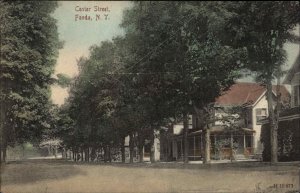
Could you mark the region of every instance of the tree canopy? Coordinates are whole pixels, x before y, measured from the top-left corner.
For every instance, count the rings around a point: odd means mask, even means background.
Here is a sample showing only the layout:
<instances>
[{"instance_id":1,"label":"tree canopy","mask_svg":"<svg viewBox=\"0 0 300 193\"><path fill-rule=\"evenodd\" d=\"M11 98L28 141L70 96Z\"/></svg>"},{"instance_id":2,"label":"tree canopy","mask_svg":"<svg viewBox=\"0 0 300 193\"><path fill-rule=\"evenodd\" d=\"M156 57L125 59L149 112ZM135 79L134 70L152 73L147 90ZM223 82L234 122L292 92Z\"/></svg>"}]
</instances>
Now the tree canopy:
<instances>
[{"instance_id":1,"label":"tree canopy","mask_svg":"<svg viewBox=\"0 0 300 193\"><path fill-rule=\"evenodd\" d=\"M50 93L51 76L54 71L54 67L58 53L61 44L58 39L56 21L51 15L57 6L57 2L0 1L1 33L1 56L0 77L1 85L0 89L1 95L0 101L1 107L1 145L3 149L8 145L14 145L15 142L34 141L38 141L44 129L49 128L49 122L48 117L51 106L49 101Z\"/></svg>"},{"instance_id":2,"label":"tree canopy","mask_svg":"<svg viewBox=\"0 0 300 193\"><path fill-rule=\"evenodd\" d=\"M58 74L56 79L52 78L59 48L63 45L58 39L56 21L50 16L57 6L57 2L0 1L1 33L1 58L0 75L1 85L0 89L1 119L1 146L12 145L16 142L37 141L45 136L63 139L63 146L77 153L85 151L94 160L98 156L98 152L103 150L106 157L110 157L111 148L120 149L124 159L124 141L126 136L130 136L130 150L132 154L134 142L138 145L140 157L147 138L151 142L151 157L153 158L154 135L163 128L182 121L184 128L184 161L188 161L188 140L187 142L189 114L196 114L204 119L203 129L206 141L205 161L209 161L210 140L210 116L203 116L202 112L209 113L209 106L241 76L241 70L247 69L255 73L258 81L267 86L270 115L272 141L276 138L276 120L274 116L271 93L272 80L281 75L281 66L286 60L286 53L283 47L284 43L297 39L291 32L299 21L299 2L164 2L134 2L132 7L124 11L121 26L125 32L123 36L115 37L109 41L104 41L90 47L89 56L80 58L77 62L79 74L73 79L63 74ZM50 86L54 83L69 89L70 94L66 103L60 108L50 103Z\"/></svg>"}]
</instances>

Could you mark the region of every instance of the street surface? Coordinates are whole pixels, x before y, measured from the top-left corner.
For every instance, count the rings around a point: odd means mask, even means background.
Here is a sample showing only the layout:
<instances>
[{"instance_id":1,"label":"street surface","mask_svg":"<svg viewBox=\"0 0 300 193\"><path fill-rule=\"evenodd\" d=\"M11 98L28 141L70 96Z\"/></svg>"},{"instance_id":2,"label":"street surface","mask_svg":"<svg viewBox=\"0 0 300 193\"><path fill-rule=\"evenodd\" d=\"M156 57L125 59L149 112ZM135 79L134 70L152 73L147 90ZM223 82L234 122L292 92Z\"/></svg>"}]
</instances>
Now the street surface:
<instances>
[{"instance_id":1,"label":"street surface","mask_svg":"<svg viewBox=\"0 0 300 193\"><path fill-rule=\"evenodd\" d=\"M31 160L8 163L2 173L2 193L78 193L123 192L170 192L174 193L185 192L189 193L204 192L218 192L222 193L231 192L237 192L244 193L248 192L259 193L276 192L280 193L289 192L296 192L299 188L299 164L283 164L279 166L272 166L262 163L237 163L215 164L208 166L200 164L163 163L126 164L114 163L110 164L96 163L75 163L70 161L56 160Z\"/></svg>"}]
</instances>

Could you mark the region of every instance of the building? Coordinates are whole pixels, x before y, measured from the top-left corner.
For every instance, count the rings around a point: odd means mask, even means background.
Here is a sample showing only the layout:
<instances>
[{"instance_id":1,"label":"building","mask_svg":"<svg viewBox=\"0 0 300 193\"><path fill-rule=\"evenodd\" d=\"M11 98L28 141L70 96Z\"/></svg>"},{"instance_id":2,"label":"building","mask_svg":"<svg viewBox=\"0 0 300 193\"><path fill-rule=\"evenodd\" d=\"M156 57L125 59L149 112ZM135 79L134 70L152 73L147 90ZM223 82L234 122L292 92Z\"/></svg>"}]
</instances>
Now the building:
<instances>
[{"instance_id":1,"label":"building","mask_svg":"<svg viewBox=\"0 0 300 193\"><path fill-rule=\"evenodd\" d=\"M154 160L156 161L160 161L160 145L159 132L157 131L155 131L155 136L158 136L154 138ZM150 161L151 145L151 143L149 139L145 139L145 144L143 148L144 161ZM139 160L138 148L137 143L137 134L133 136L134 144L133 154L134 160L135 162ZM125 152L126 162L129 162L130 156L129 154L130 150L129 146L130 140L130 136L127 136L125 139Z\"/></svg>"},{"instance_id":2,"label":"building","mask_svg":"<svg viewBox=\"0 0 300 193\"><path fill-rule=\"evenodd\" d=\"M214 120L210 126L211 152L211 159L224 159L229 158L232 152L232 148L234 145L235 154L241 157L249 157L262 154L263 146L260 140L261 130L261 124L260 120L265 119L268 115L268 106L266 98L266 88L256 83L244 83L240 82L231 86L230 89L221 96L217 98L210 113L211 113ZM171 130L162 134L161 141L168 141L161 144L161 159L166 160L180 160L183 155L183 124L175 124ZM189 160L197 160L203 158L204 146L204 138L202 130L204 125L201 122L201 117L194 115L190 116L188 140L189 142ZM290 95L286 88L281 85L280 90L282 101L284 105L289 104L290 99ZM274 99L276 95L276 86L273 86Z\"/></svg>"},{"instance_id":3,"label":"building","mask_svg":"<svg viewBox=\"0 0 300 193\"><path fill-rule=\"evenodd\" d=\"M279 161L300 161L300 53L292 67L287 74L283 83L291 86L291 104L290 108L284 109L279 113L278 134L278 157ZM269 140L270 131L268 125L268 120L262 120L264 134L262 140L266 147L263 152L263 158L266 162L270 160L270 138Z\"/></svg>"},{"instance_id":4,"label":"building","mask_svg":"<svg viewBox=\"0 0 300 193\"><path fill-rule=\"evenodd\" d=\"M287 74L283 83L291 86L291 107L293 108L298 107L299 109L300 103L300 53L292 67Z\"/></svg>"},{"instance_id":5,"label":"building","mask_svg":"<svg viewBox=\"0 0 300 193\"><path fill-rule=\"evenodd\" d=\"M241 107L245 114L243 118L244 122L241 126L244 128L246 136L246 143L244 148L249 148L250 154L261 154L263 149L260 140L262 123L259 121L268 117L268 105L266 97L266 87L262 86L257 83L237 83L230 88L230 90L216 100L215 107ZM286 88L282 85L280 85L280 91L283 105L289 104L290 99L290 95ZM276 92L276 86L273 86L273 95L275 100ZM216 112L214 116L218 116L218 112ZM220 125L221 123L217 124Z\"/></svg>"}]
</instances>

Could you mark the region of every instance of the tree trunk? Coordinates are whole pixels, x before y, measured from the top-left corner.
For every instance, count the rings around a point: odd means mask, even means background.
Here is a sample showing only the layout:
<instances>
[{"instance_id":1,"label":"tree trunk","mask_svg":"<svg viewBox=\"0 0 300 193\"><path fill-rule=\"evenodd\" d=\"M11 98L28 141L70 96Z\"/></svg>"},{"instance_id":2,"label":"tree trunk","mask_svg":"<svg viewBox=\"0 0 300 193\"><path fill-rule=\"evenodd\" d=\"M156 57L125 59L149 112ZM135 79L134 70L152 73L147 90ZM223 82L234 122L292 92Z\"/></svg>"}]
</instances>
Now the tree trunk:
<instances>
[{"instance_id":1,"label":"tree trunk","mask_svg":"<svg viewBox=\"0 0 300 193\"><path fill-rule=\"evenodd\" d=\"M138 142L139 142L138 144L139 162L142 163L144 162L144 147L145 141L144 136L141 130L138 134Z\"/></svg>"},{"instance_id":2,"label":"tree trunk","mask_svg":"<svg viewBox=\"0 0 300 193\"><path fill-rule=\"evenodd\" d=\"M134 151L133 153L134 149L134 144L133 135L131 132L129 142L130 156L130 163L133 163L133 155Z\"/></svg>"},{"instance_id":3,"label":"tree trunk","mask_svg":"<svg viewBox=\"0 0 300 193\"><path fill-rule=\"evenodd\" d=\"M7 144L4 144L4 146L2 150L3 156L3 163L6 163L7 153Z\"/></svg>"},{"instance_id":4,"label":"tree trunk","mask_svg":"<svg viewBox=\"0 0 300 193\"><path fill-rule=\"evenodd\" d=\"M75 161L77 162L79 157L78 153L78 149L76 147L75 152Z\"/></svg>"},{"instance_id":5,"label":"tree trunk","mask_svg":"<svg viewBox=\"0 0 300 193\"><path fill-rule=\"evenodd\" d=\"M1 193L2 185L2 177L3 171L2 162L2 158L1 157L2 157L1 153L2 155L1 142L0 144L0 191ZM1 139L1 135L0 137Z\"/></svg>"},{"instance_id":6,"label":"tree trunk","mask_svg":"<svg viewBox=\"0 0 300 193\"><path fill-rule=\"evenodd\" d=\"M57 146L55 144L54 149L54 155L56 159L57 157Z\"/></svg>"},{"instance_id":7,"label":"tree trunk","mask_svg":"<svg viewBox=\"0 0 300 193\"><path fill-rule=\"evenodd\" d=\"M23 142L22 145L22 159L25 159L25 147Z\"/></svg>"},{"instance_id":8,"label":"tree trunk","mask_svg":"<svg viewBox=\"0 0 300 193\"><path fill-rule=\"evenodd\" d=\"M2 145L0 140L0 166L2 163ZM1 135L0 138L2 137Z\"/></svg>"},{"instance_id":9,"label":"tree trunk","mask_svg":"<svg viewBox=\"0 0 300 193\"><path fill-rule=\"evenodd\" d=\"M2 175L3 171L1 170L3 170L2 163L2 153L1 138L2 137L0 134L0 191L1 193L2 183Z\"/></svg>"},{"instance_id":10,"label":"tree trunk","mask_svg":"<svg viewBox=\"0 0 300 193\"><path fill-rule=\"evenodd\" d=\"M184 113L183 116L183 123L184 137L183 142L184 140L184 157L183 159L184 163L188 163L188 155L189 151L188 140L188 117L187 113Z\"/></svg>"},{"instance_id":11,"label":"tree trunk","mask_svg":"<svg viewBox=\"0 0 300 193\"><path fill-rule=\"evenodd\" d=\"M96 151L98 152L97 161L98 162L99 161L100 163L102 158L104 162L104 148L102 144L101 148L100 148Z\"/></svg>"},{"instance_id":12,"label":"tree trunk","mask_svg":"<svg viewBox=\"0 0 300 193\"><path fill-rule=\"evenodd\" d=\"M276 131L276 135L278 135L279 119L279 115L281 111L281 101L280 84L280 76L279 74L277 79L276 94L276 106L275 123L274 128L275 128L274 130ZM278 139L276 136L277 142L277 149L278 147ZM278 154L276 154L277 156L277 160L278 158ZM284 149L282 148L281 148L282 150ZM277 150L278 152L278 149Z\"/></svg>"},{"instance_id":13,"label":"tree trunk","mask_svg":"<svg viewBox=\"0 0 300 193\"><path fill-rule=\"evenodd\" d=\"M270 79L267 84L267 97L269 113L268 120L269 118L270 132L270 136L271 154L271 163L275 163L278 161L277 156L278 147L277 140L277 133L278 123L276 124L274 113L273 104L273 99L272 84Z\"/></svg>"},{"instance_id":14,"label":"tree trunk","mask_svg":"<svg viewBox=\"0 0 300 193\"><path fill-rule=\"evenodd\" d=\"M204 147L204 153L203 164L209 164L211 160L210 159L210 145L211 147L210 140L210 131L209 126L210 120L205 120L207 119L203 120L202 124L206 124L206 129L204 125L203 127L204 135L204 143L203 145L202 138L202 134L201 137L201 143ZM210 114L210 111L208 109L204 108L203 107L204 112L200 111L195 105L193 106L198 118L201 119L203 118L200 116L204 116L204 114L202 113L206 112L206 114ZM201 153L202 151L202 145L201 147ZM211 117L212 115L208 116Z\"/></svg>"},{"instance_id":15,"label":"tree trunk","mask_svg":"<svg viewBox=\"0 0 300 193\"><path fill-rule=\"evenodd\" d=\"M108 146L108 160L111 164L112 161L111 152L111 148L112 147Z\"/></svg>"},{"instance_id":16,"label":"tree trunk","mask_svg":"<svg viewBox=\"0 0 300 193\"><path fill-rule=\"evenodd\" d=\"M121 144L121 157L122 163L125 163L126 158L125 151L125 137L122 137Z\"/></svg>"},{"instance_id":17,"label":"tree trunk","mask_svg":"<svg viewBox=\"0 0 300 193\"><path fill-rule=\"evenodd\" d=\"M96 157L96 150L95 146L93 146L91 151L91 155L90 155L92 163L95 159Z\"/></svg>"},{"instance_id":18,"label":"tree trunk","mask_svg":"<svg viewBox=\"0 0 300 193\"><path fill-rule=\"evenodd\" d=\"M47 146L48 156L50 156L51 155L50 146ZM22 149L24 149L23 143L22 145Z\"/></svg>"},{"instance_id":19,"label":"tree trunk","mask_svg":"<svg viewBox=\"0 0 300 193\"><path fill-rule=\"evenodd\" d=\"M0 164L5 164L6 162L6 152L7 146L2 140L2 144L0 146Z\"/></svg>"},{"instance_id":20,"label":"tree trunk","mask_svg":"<svg viewBox=\"0 0 300 193\"><path fill-rule=\"evenodd\" d=\"M144 162L144 148L145 147L141 146L139 148L139 162L142 163Z\"/></svg>"},{"instance_id":21,"label":"tree trunk","mask_svg":"<svg viewBox=\"0 0 300 193\"><path fill-rule=\"evenodd\" d=\"M2 152L3 146L2 144L3 138L1 131L2 128L0 128L0 164L1 166L3 162L3 158L2 154L3 150Z\"/></svg>"},{"instance_id":22,"label":"tree trunk","mask_svg":"<svg viewBox=\"0 0 300 193\"><path fill-rule=\"evenodd\" d=\"M155 143L154 145L155 140L154 129L151 128L150 141L151 148L150 153L150 159L151 163L155 163Z\"/></svg>"},{"instance_id":23,"label":"tree trunk","mask_svg":"<svg viewBox=\"0 0 300 193\"><path fill-rule=\"evenodd\" d=\"M0 164L4 163L3 158L3 152L4 132L5 134L4 129L5 129L4 126L5 121L6 117L5 115L6 113L6 107L5 103L1 101L0 104L1 105L0 108ZM5 85L4 82L5 81L0 81L0 87L1 85L0 89L2 93L2 88L3 90Z\"/></svg>"},{"instance_id":24,"label":"tree trunk","mask_svg":"<svg viewBox=\"0 0 300 193\"><path fill-rule=\"evenodd\" d=\"M207 128L205 130L205 141L204 139L205 143L204 145L205 147L204 158L203 163L206 164L210 163L210 131L207 125Z\"/></svg>"},{"instance_id":25,"label":"tree trunk","mask_svg":"<svg viewBox=\"0 0 300 193\"><path fill-rule=\"evenodd\" d=\"M230 149L231 147L230 158L230 159L232 163L234 159L233 146L233 135L231 132L230 141Z\"/></svg>"},{"instance_id":26,"label":"tree trunk","mask_svg":"<svg viewBox=\"0 0 300 193\"><path fill-rule=\"evenodd\" d=\"M104 149L104 161L106 164L107 160L107 154L108 154L107 150L107 146L105 146Z\"/></svg>"},{"instance_id":27,"label":"tree trunk","mask_svg":"<svg viewBox=\"0 0 300 193\"><path fill-rule=\"evenodd\" d=\"M84 155L85 153L85 162L88 162L88 156L89 158L88 152L88 148L85 148Z\"/></svg>"}]
</instances>

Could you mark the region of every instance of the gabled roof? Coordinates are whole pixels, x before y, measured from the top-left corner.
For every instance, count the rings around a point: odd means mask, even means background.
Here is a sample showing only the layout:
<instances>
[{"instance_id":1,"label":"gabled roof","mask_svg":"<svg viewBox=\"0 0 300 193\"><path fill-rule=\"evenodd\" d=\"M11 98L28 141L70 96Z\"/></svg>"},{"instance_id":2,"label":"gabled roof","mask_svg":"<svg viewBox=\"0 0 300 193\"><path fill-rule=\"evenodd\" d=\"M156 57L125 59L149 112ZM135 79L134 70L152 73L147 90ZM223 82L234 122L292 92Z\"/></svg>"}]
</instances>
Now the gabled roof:
<instances>
[{"instance_id":1,"label":"gabled roof","mask_svg":"<svg viewBox=\"0 0 300 193\"><path fill-rule=\"evenodd\" d=\"M224 94L216 99L216 100L215 104L221 106L237 106L246 104L251 105L255 104L266 91L265 87L257 83L242 82L238 82L230 87L228 91L224 92ZM285 86L281 85L280 86L280 92L282 97L280 98L284 101L289 101L290 95ZM273 92L275 95L276 91L276 85L273 85Z\"/></svg>"},{"instance_id":2,"label":"gabled roof","mask_svg":"<svg viewBox=\"0 0 300 193\"><path fill-rule=\"evenodd\" d=\"M291 84L291 80L293 79L295 73L300 72L300 53L299 53L297 58L293 65L288 72L283 82L283 84Z\"/></svg>"}]
</instances>

